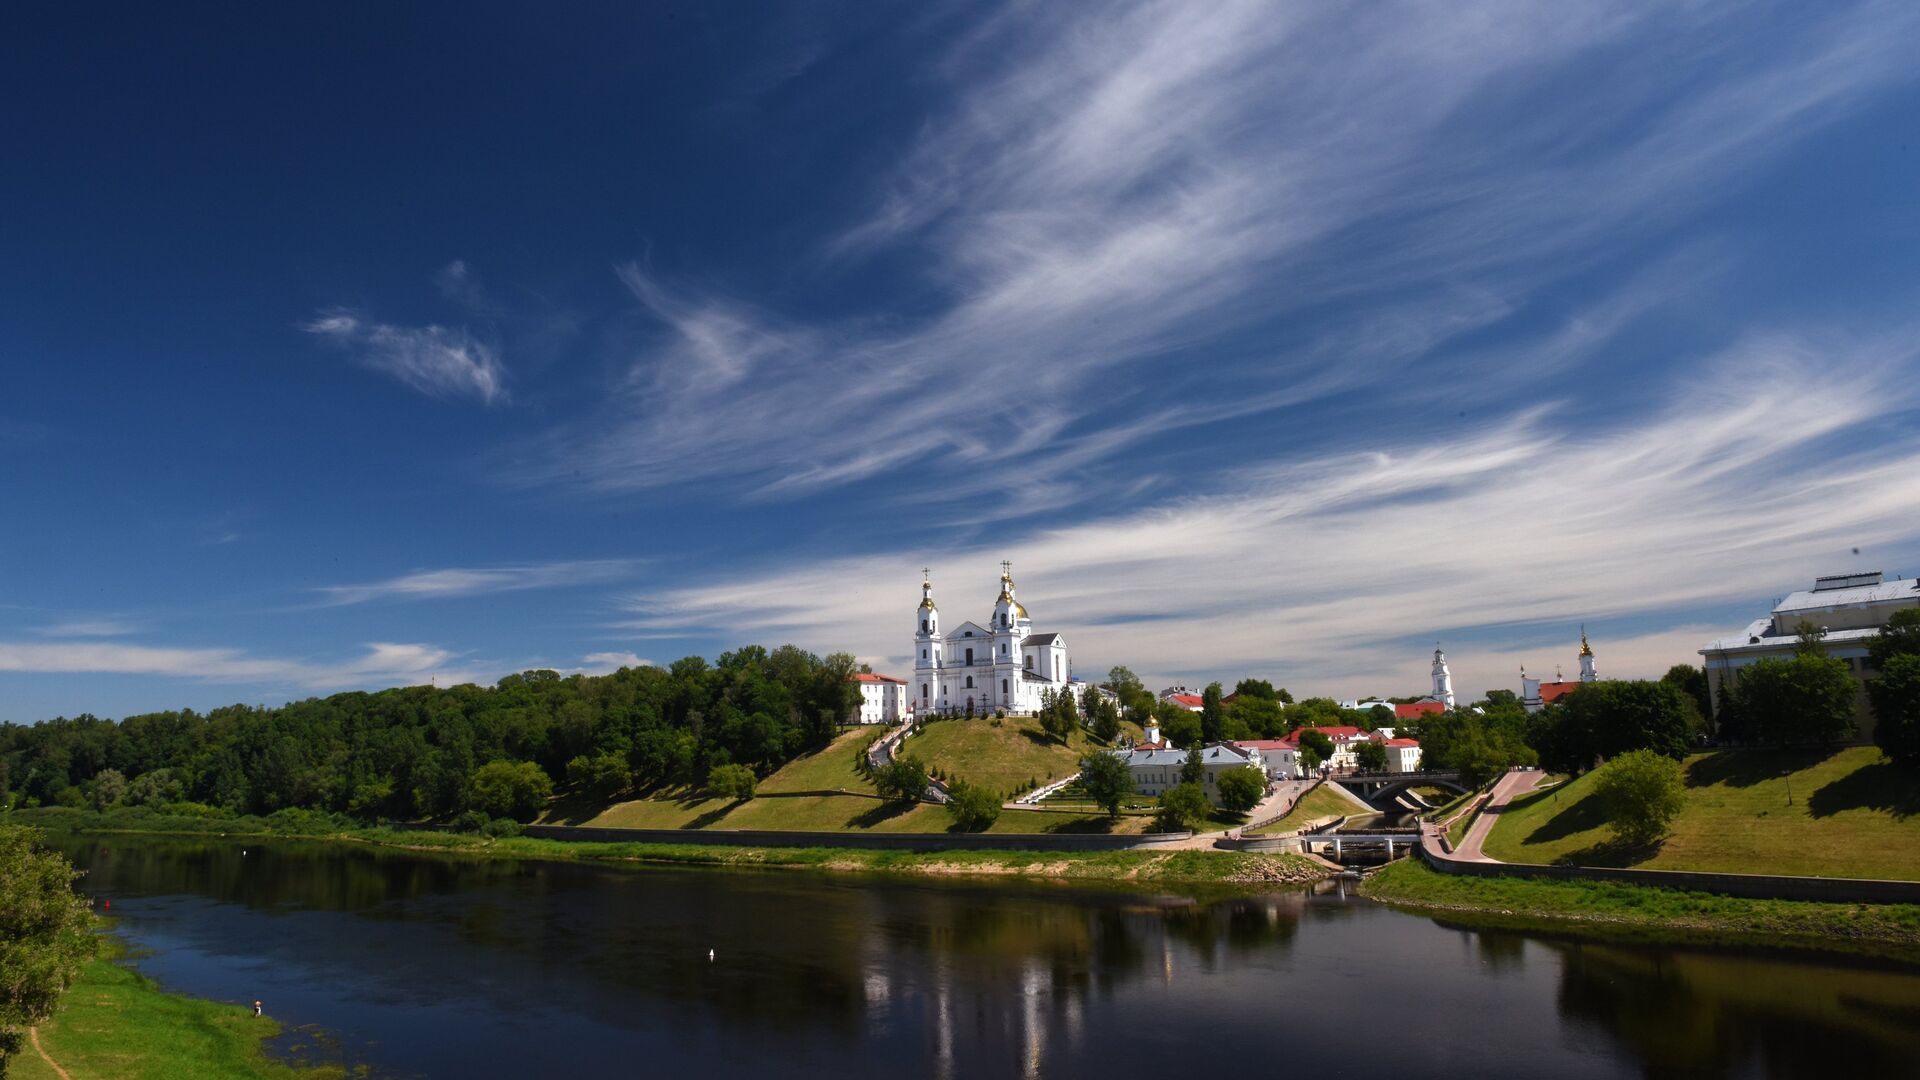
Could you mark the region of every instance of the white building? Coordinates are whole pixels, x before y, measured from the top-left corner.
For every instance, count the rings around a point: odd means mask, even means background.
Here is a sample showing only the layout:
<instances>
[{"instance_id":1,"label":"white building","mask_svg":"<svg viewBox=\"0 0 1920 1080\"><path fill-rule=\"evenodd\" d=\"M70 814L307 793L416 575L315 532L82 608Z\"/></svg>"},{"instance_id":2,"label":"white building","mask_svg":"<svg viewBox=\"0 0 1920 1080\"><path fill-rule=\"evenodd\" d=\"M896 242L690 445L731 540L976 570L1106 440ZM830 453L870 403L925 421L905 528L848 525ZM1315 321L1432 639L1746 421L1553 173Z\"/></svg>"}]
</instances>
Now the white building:
<instances>
[{"instance_id":1,"label":"white building","mask_svg":"<svg viewBox=\"0 0 1920 1080\"><path fill-rule=\"evenodd\" d=\"M1537 712L1587 683L1598 681L1597 663L1594 652L1582 627L1579 654L1579 679L1575 681L1556 680L1549 682L1527 676L1523 665L1521 672L1520 704L1529 712Z\"/></svg>"},{"instance_id":2,"label":"white building","mask_svg":"<svg viewBox=\"0 0 1920 1080\"><path fill-rule=\"evenodd\" d=\"M1822 642L1828 655L1845 661L1858 681L1877 674L1868 667L1867 649L1895 610L1920 606L1920 578L1886 580L1880 571L1818 577L1812 589L1793 593L1776 605L1768 617L1753 621L1742 633L1710 642L1701 649L1712 707L1717 713L1727 688L1737 680L1743 668L1763 658L1791 659L1794 655L1803 622L1825 631ZM1856 708L1860 738L1870 738L1874 718L1861 693Z\"/></svg>"},{"instance_id":3,"label":"white building","mask_svg":"<svg viewBox=\"0 0 1920 1080\"><path fill-rule=\"evenodd\" d=\"M1257 756L1270 778L1281 779L1292 779L1300 776L1297 746L1283 740L1248 740L1236 741L1231 745Z\"/></svg>"},{"instance_id":4,"label":"white building","mask_svg":"<svg viewBox=\"0 0 1920 1080\"><path fill-rule=\"evenodd\" d=\"M1432 667L1432 679L1433 685L1431 699L1442 703L1449 712L1457 706L1449 669L1442 650L1436 647Z\"/></svg>"},{"instance_id":5,"label":"white building","mask_svg":"<svg viewBox=\"0 0 1920 1080\"><path fill-rule=\"evenodd\" d=\"M1413 773L1421 771L1422 751L1418 740L1410 738L1396 738L1388 737L1381 740L1386 750L1386 771L1393 773Z\"/></svg>"},{"instance_id":6,"label":"white building","mask_svg":"<svg viewBox=\"0 0 1920 1080\"><path fill-rule=\"evenodd\" d=\"M1204 698L1202 694L1192 692L1183 686L1162 689L1157 698L1161 701L1173 703L1191 712L1197 713L1204 711Z\"/></svg>"},{"instance_id":7,"label":"white building","mask_svg":"<svg viewBox=\"0 0 1920 1080\"><path fill-rule=\"evenodd\" d=\"M1136 791L1142 795L1156 796L1181 782L1181 775L1190 751L1164 745L1155 749L1136 748L1114 751L1129 767ZM1206 771L1203 787L1209 799L1215 803L1219 802L1217 778L1225 770L1260 765L1260 756L1223 742L1207 747L1201 752Z\"/></svg>"},{"instance_id":8,"label":"white building","mask_svg":"<svg viewBox=\"0 0 1920 1080\"><path fill-rule=\"evenodd\" d=\"M856 673L852 679L859 687L861 698L854 721L861 724L898 724L908 715L907 681L896 677L870 673Z\"/></svg>"},{"instance_id":9,"label":"white building","mask_svg":"<svg viewBox=\"0 0 1920 1080\"><path fill-rule=\"evenodd\" d=\"M1041 709L1043 692L1067 686L1072 675L1064 638L1058 633L1033 633L1028 611L1017 601L1008 563L1003 563L999 594L988 625L967 621L947 632L931 594L930 580L924 580L914 643L916 662L911 704L915 710L937 713L988 713L1002 709L1011 714L1031 714Z\"/></svg>"}]
</instances>

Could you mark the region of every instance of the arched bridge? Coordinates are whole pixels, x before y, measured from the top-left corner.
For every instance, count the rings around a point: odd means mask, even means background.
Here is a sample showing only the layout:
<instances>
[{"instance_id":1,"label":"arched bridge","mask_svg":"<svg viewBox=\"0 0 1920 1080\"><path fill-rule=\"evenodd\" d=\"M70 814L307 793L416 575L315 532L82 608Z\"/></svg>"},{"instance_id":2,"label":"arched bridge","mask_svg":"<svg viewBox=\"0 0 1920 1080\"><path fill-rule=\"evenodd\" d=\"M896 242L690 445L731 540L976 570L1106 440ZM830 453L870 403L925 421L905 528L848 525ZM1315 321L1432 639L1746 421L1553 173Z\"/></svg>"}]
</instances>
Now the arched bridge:
<instances>
[{"instance_id":1,"label":"arched bridge","mask_svg":"<svg viewBox=\"0 0 1920 1080\"><path fill-rule=\"evenodd\" d=\"M1376 806L1394 807L1398 797L1410 788L1427 786L1440 787L1462 793L1468 790L1457 770L1432 770L1412 773L1357 773L1333 776L1329 778Z\"/></svg>"}]
</instances>

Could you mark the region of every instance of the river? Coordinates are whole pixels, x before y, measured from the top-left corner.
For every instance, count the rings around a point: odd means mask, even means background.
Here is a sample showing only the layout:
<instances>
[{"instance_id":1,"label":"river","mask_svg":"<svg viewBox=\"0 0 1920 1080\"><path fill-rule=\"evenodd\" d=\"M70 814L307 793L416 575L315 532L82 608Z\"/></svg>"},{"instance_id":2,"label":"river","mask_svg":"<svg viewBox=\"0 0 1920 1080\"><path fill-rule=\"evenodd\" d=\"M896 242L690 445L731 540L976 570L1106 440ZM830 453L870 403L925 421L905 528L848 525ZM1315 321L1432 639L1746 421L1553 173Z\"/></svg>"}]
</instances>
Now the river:
<instances>
[{"instance_id":1,"label":"river","mask_svg":"<svg viewBox=\"0 0 1920 1080\"><path fill-rule=\"evenodd\" d=\"M1062 888L832 876L802 872L607 868L563 862L477 860L322 843L49 837L84 869L83 890L110 904L121 934L144 953L136 964L168 989L227 1001L262 999L302 1046L324 1031L323 1056L368 1065L377 1076L426 1078L543 1077L1162 1077L1314 1075L1333 1077L1913 1077L1920 1068L1920 972L1911 967L1721 951L1600 945L1453 927L1330 891L1202 899Z\"/></svg>"}]
</instances>

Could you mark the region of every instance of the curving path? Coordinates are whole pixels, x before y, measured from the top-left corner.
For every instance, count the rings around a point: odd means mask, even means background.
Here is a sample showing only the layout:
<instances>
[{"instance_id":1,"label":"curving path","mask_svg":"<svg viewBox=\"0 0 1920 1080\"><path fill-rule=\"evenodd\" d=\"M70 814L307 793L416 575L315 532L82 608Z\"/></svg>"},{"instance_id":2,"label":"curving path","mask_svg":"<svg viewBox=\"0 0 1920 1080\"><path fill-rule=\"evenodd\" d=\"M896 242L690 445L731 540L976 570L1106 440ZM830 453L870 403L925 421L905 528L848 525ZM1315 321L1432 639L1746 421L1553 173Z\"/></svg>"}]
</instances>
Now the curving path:
<instances>
[{"instance_id":1,"label":"curving path","mask_svg":"<svg viewBox=\"0 0 1920 1080\"><path fill-rule=\"evenodd\" d=\"M1495 784L1478 816L1453 852L1447 853L1443 843L1444 829L1436 825L1429 827L1422 835L1423 850L1431 857L1472 862L1498 862L1484 855L1482 848L1484 841L1511 800L1532 790L1544 780L1545 772L1533 771L1509 771Z\"/></svg>"},{"instance_id":2,"label":"curving path","mask_svg":"<svg viewBox=\"0 0 1920 1080\"><path fill-rule=\"evenodd\" d=\"M55 1074L62 1080L72 1080L71 1075L54 1060L45 1050L42 1044L36 1027L29 1027L28 1032L30 1042L36 1052Z\"/></svg>"}]
</instances>

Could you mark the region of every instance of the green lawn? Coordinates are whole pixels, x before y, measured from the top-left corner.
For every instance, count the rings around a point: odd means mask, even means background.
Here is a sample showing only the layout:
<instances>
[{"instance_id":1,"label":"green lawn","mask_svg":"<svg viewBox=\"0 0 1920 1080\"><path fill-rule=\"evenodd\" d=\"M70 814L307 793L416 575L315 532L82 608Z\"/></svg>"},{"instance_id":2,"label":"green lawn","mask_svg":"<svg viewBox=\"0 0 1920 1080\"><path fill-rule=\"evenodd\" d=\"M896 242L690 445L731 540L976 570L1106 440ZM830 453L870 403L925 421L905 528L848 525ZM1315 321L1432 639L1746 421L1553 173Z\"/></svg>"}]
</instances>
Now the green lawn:
<instances>
[{"instance_id":1,"label":"green lawn","mask_svg":"<svg viewBox=\"0 0 1920 1080\"><path fill-rule=\"evenodd\" d=\"M1503 861L1546 863L1562 861L1668 869L1920 880L1920 776L1893 767L1875 747L1852 747L1837 752L1741 750L1694 756L1687 761L1687 804L1664 842L1653 852L1617 853L1607 847L1611 832L1599 802L1591 795L1592 774L1516 801L1500 818L1484 846L1487 854Z\"/></svg>"},{"instance_id":2,"label":"green lawn","mask_svg":"<svg viewBox=\"0 0 1920 1080\"><path fill-rule=\"evenodd\" d=\"M1355 806L1351 800L1332 790L1330 784L1323 783L1310 791L1295 804L1284 818L1259 830L1257 834L1292 832L1315 820L1367 812Z\"/></svg>"},{"instance_id":3,"label":"green lawn","mask_svg":"<svg viewBox=\"0 0 1920 1080\"><path fill-rule=\"evenodd\" d=\"M343 1077L341 1068L296 1069L264 1057L259 1044L281 1029L271 1018L254 1019L247 1007L167 994L133 971L102 958L88 964L53 1018L39 1029L45 1051L76 1080L296 1080ZM11 1063L8 1075L17 1080L56 1080L56 1075L28 1043Z\"/></svg>"},{"instance_id":4,"label":"green lawn","mask_svg":"<svg viewBox=\"0 0 1920 1080\"><path fill-rule=\"evenodd\" d=\"M1042 784L1077 771L1077 760L1101 746L1083 732L1076 732L1065 745L1044 734L1035 718L1008 717L997 722L989 718L937 721L926 725L921 733L908 738L902 750L923 760L949 777L960 778L1008 797L1030 790L1029 780Z\"/></svg>"}]
</instances>

